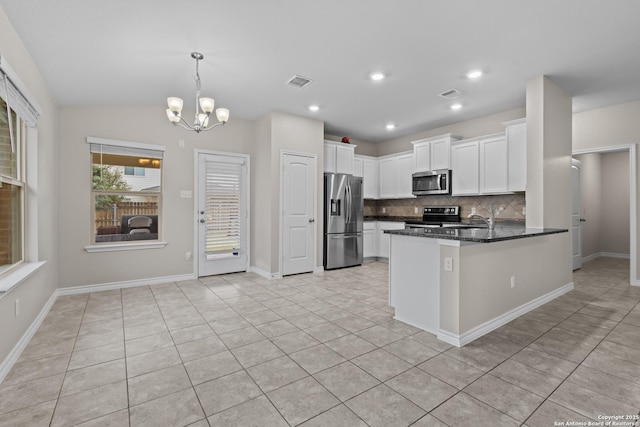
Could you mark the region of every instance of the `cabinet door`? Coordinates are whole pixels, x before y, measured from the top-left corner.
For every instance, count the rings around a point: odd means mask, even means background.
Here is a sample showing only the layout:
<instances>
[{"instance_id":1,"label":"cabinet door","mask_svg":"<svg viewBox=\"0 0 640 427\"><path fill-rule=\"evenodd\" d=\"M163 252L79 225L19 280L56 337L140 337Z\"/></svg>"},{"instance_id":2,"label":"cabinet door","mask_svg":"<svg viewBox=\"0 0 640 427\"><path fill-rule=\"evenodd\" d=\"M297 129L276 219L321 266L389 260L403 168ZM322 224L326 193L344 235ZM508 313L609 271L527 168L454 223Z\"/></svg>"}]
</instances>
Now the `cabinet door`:
<instances>
[{"instance_id":1,"label":"cabinet door","mask_svg":"<svg viewBox=\"0 0 640 427\"><path fill-rule=\"evenodd\" d=\"M347 146L340 146L342 145L335 146L336 150L336 173L353 174L354 151L354 147L343 144Z\"/></svg>"},{"instance_id":2,"label":"cabinet door","mask_svg":"<svg viewBox=\"0 0 640 427\"><path fill-rule=\"evenodd\" d=\"M505 137L487 139L480 141L480 194L486 194L503 193L508 191L507 141Z\"/></svg>"},{"instance_id":3,"label":"cabinet door","mask_svg":"<svg viewBox=\"0 0 640 427\"><path fill-rule=\"evenodd\" d=\"M366 199L377 199L378 197L379 174L378 173L378 161L371 159L363 159L363 175L364 197Z\"/></svg>"},{"instance_id":4,"label":"cabinet door","mask_svg":"<svg viewBox=\"0 0 640 427\"><path fill-rule=\"evenodd\" d=\"M397 156L396 171L396 178L395 190L397 198L410 198L414 197L412 193L412 168L414 164L413 153Z\"/></svg>"},{"instance_id":5,"label":"cabinet door","mask_svg":"<svg viewBox=\"0 0 640 427\"><path fill-rule=\"evenodd\" d=\"M396 158L386 158L379 161L379 196L381 199L388 198L396 198L396 193L395 185L396 179Z\"/></svg>"},{"instance_id":6,"label":"cabinet door","mask_svg":"<svg viewBox=\"0 0 640 427\"><path fill-rule=\"evenodd\" d=\"M400 222L389 222L381 221L377 223L379 227L378 238L378 257L389 258L390 252L390 235L384 233L384 230L391 230L404 229L404 223Z\"/></svg>"},{"instance_id":7,"label":"cabinet door","mask_svg":"<svg viewBox=\"0 0 640 427\"><path fill-rule=\"evenodd\" d=\"M355 156L354 155L353 166L353 175L359 177L363 177L364 179L364 174L363 165L364 161L361 157Z\"/></svg>"},{"instance_id":8,"label":"cabinet door","mask_svg":"<svg viewBox=\"0 0 640 427\"><path fill-rule=\"evenodd\" d=\"M444 138L439 140L435 140L430 142L431 160L430 170L450 169L450 143L449 138Z\"/></svg>"},{"instance_id":9,"label":"cabinet door","mask_svg":"<svg viewBox=\"0 0 640 427\"><path fill-rule=\"evenodd\" d=\"M508 190L512 192L525 191L527 179L527 160L526 153L527 149L526 140L526 121L520 124L507 126L508 162Z\"/></svg>"},{"instance_id":10,"label":"cabinet door","mask_svg":"<svg viewBox=\"0 0 640 427\"><path fill-rule=\"evenodd\" d=\"M324 172L335 173L336 171L336 146L334 145L324 144Z\"/></svg>"},{"instance_id":11,"label":"cabinet door","mask_svg":"<svg viewBox=\"0 0 640 427\"><path fill-rule=\"evenodd\" d=\"M431 150L429 141L424 143L414 145L414 150L415 164L414 171L417 172L429 171L431 167Z\"/></svg>"},{"instance_id":12,"label":"cabinet door","mask_svg":"<svg viewBox=\"0 0 640 427\"><path fill-rule=\"evenodd\" d=\"M475 195L479 194L479 145L478 141L469 142L453 145L451 149L452 183L452 195Z\"/></svg>"},{"instance_id":13,"label":"cabinet door","mask_svg":"<svg viewBox=\"0 0 640 427\"><path fill-rule=\"evenodd\" d=\"M365 222L363 225L363 258L377 257L377 247L376 243L377 239L377 222Z\"/></svg>"}]
</instances>

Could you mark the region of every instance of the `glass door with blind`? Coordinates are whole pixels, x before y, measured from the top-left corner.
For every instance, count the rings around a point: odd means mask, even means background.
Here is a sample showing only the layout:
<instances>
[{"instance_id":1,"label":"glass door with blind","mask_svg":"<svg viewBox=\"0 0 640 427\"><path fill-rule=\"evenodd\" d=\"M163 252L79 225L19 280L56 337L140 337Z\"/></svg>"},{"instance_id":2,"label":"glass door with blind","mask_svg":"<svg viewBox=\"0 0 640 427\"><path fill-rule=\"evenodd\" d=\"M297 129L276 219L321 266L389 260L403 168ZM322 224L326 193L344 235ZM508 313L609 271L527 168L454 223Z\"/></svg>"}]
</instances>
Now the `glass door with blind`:
<instances>
[{"instance_id":1,"label":"glass door with blind","mask_svg":"<svg viewBox=\"0 0 640 427\"><path fill-rule=\"evenodd\" d=\"M248 163L248 157L242 156L198 153L198 160L198 273L199 277L233 272L246 271L248 267Z\"/></svg>"}]
</instances>

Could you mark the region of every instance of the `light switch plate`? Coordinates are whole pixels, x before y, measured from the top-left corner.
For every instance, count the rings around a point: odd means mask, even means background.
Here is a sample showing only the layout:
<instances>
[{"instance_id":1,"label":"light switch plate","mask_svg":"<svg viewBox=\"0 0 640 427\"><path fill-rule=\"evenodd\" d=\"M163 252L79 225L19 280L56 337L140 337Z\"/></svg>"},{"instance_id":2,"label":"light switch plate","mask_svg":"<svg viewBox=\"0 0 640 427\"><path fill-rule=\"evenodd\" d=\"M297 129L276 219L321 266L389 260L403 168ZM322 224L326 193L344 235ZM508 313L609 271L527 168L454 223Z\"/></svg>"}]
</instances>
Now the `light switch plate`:
<instances>
[{"instance_id":1,"label":"light switch plate","mask_svg":"<svg viewBox=\"0 0 640 427\"><path fill-rule=\"evenodd\" d=\"M192 191L188 190L181 190L180 193L180 197L182 198L191 199L192 197Z\"/></svg>"}]
</instances>

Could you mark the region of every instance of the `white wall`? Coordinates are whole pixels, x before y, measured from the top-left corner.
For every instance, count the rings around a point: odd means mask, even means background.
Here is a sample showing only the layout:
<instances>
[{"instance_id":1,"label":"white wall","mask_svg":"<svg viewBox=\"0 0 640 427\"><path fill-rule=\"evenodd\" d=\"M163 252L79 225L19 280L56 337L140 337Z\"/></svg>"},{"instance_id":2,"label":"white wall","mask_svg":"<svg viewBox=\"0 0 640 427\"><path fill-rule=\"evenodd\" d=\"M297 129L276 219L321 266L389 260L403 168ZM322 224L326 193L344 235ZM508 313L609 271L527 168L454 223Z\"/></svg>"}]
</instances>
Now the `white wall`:
<instances>
[{"instance_id":1,"label":"white wall","mask_svg":"<svg viewBox=\"0 0 640 427\"><path fill-rule=\"evenodd\" d=\"M27 230L27 232L37 232L38 250L37 258L41 261L46 261L46 265L34 275L6 294L0 296L0 324L2 328L0 335L0 363L6 357L37 316L58 285L57 222L58 222L57 175L58 143L57 138L57 112L55 102L44 80L2 9L0 7L0 54L18 76L43 110L42 115L38 121L38 135L37 204L28 206L27 209L37 211L37 230ZM18 317L14 317L14 306L16 298L20 300L21 313Z\"/></svg>"},{"instance_id":2,"label":"white wall","mask_svg":"<svg viewBox=\"0 0 640 427\"><path fill-rule=\"evenodd\" d=\"M640 143L640 100L628 103L620 104L590 111L573 114L573 150L585 150ZM638 217L634 218L636 229L636 241L640 242L639 236ZM636 202L640 201L637 193L640 189L640 186L636 180ZM636 261L636 272L640 264L640 256ZM636 165L640 155L636 149ZM631 281L636 281L638 277L632 277ZM636 206L636 210L639 210L640 206ZM635 251L638 253L638 246Z\"/></svg>"},{"instance_id":3,"label":"white wall","mask_svg":"<svg viewBox=\"0 0 640 427\"><path fill-rule=\"evenodd\" d=\"M581 200L582 210L581 215L586 221L582 223L582 254L583 258L597 255L602 251L600 237L601 239L602 197L602 171L601 154L597 153L591 153L573 157L581 161L580 173L581 189Z\"/></svg>"},{"instance_id":4,"label":"white wall","mask_svg":"<svg viewBox=\"0 0 640 427\"><path fill-rule=\"evenodd\" d=\"M503 112L489 115L470 120L460 122L397 138L393 138L377 144L377 156L381 156L413 150L412 141L448 133L452 133L460 136L464 138L468 138L492 134L505 131L505 127L502 123L508 121L523 118L526 114L524 108L517 108ZM358 146L355 150L359 153Z\"/></svg>"},{"instance_id":5,"label":"white wall","mask_svg":"<svg viewBox=\"0 0 640 427\"><path fill-rule=\"evenodd\" d=\"M629 193L629 170L628 151L602 154L602 201L603 213L601 225L602 232L601 237L602 252L616 254L629 254L630 240Z\"/></svg>"},{"instance_id":6,"label":"white wall","mask_svg":"<svg viewBox=\"0 0 640 427\"><path fill-rule=\"evenodd\" d=\"M185 253L194 251L193 223L194 219L194 200L180 198L180 190L194 191L194 152L196 148L218 151L251 154L254 144L254 123L232 118L227 124L209 132L197 134L171 125L159 105L136 106L93 106L61 108L59 116L59 141L58 148L60 163L58 179L59 220L58 225L58 251L60 255L59 287L65 287L116 282L188 274L193 272L192 261L185 261ZM91 172L89 146L85 141L88 136L161 145L166 147L163 164L163 193L160 222L161 239L169 244L164 248L118 252L88 253L83 248L91 243L90 198L91 194L90 177ZM186 148L179 148L178 140L184 140Z\"/></svg>"}]
</instances>

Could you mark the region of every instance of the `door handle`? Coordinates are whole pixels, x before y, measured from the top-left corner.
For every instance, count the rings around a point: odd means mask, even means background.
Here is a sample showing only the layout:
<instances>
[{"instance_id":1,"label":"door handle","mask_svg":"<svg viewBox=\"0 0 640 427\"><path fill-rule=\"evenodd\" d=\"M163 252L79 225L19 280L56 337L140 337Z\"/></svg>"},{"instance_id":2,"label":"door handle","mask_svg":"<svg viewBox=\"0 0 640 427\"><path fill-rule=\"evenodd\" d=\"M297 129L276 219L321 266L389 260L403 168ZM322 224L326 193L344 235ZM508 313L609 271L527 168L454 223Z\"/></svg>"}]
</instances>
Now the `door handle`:
<instances>
[{"instance_id":1,"label":"door handle","mask_svg":"<svg viewBox=\"0 0 640 427\"><path fill-rule=\"evenodd\" d=\"M205 223L205 219L200 219L200 221L199 222L204 224Z\"/></svg>"},{"instance_id":2,"label":"door handle","mask_svg":"<svg viewBox=\"0 0 640 427\"><path fill-rule=\"evenodd\" d=\"M199 214L204 215L205 213L205 211L203 210L199 212L201 213Z\"/></svg>"},{"instance_id":3,"label":"door handle","mask_svg":"<svg viewBox=\"0 0 640 427\"><path fill-rule=\"evenodd\" d=\"M581 217L579 221L582 222L586 222L586 219L582 218Z\"/></svg>"},{"instance_id":4,"label":"door handle","mask_svg":"<svg viewBox=\"0 0 640 427\"><path fill-rule=\"evenodd\" d=\"M309 219L308 220L309 223L314 223L315 221L315 219L313 218L311 218Z\"/></svg>"}]
</instances>

